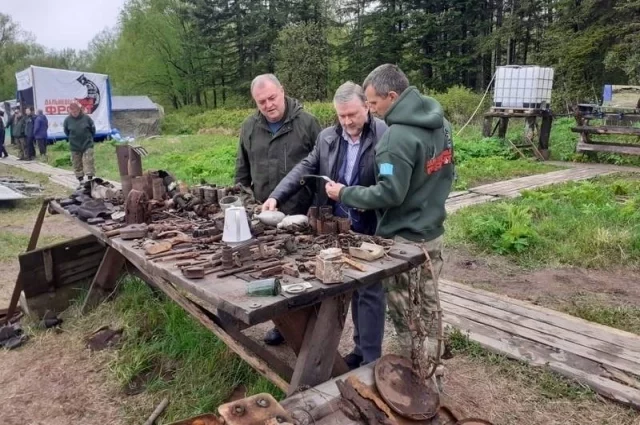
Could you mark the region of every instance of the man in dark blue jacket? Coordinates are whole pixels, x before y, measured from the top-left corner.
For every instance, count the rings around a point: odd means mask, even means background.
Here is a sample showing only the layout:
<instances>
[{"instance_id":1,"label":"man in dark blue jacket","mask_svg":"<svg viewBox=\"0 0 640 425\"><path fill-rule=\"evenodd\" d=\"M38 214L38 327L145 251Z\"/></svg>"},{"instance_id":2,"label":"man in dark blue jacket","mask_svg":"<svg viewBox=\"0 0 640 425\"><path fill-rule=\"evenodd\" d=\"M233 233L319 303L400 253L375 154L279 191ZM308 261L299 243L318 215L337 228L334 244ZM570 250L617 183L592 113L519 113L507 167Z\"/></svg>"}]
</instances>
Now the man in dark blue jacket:
<instances>
[{"instance_id":1,"label":"man in dark blue jacket","mask_svg":"<svg viewBox=\"0 0 640 425\"><path fill-rule=\"evenodd\" d=\"M47 140L48 120L46 116L44 115L42 110L38 110L34 122L34 137L38 146L39 152L41 156L46 158Z\"/></svg>"},{"instance_id":2,"label":"man in dark blue jacket","mask_svg":"<svg viewBox=\"0 0 640 425\"><path fill-rule=\"evenodd\" d=\"M352 82L346 82L338 88L334 97L334 104L340 124L325 129L319 134L313 151L289 172L287 176L279 183L263 206L263 210L276 210L301 188L300 181L304 175L313 174L326 176L347 186L368 186L376 184L375 146L387 129L386 123L370 114L362 87ZM355 291L351 304L354 327L355 350L344 359L352 369L380 358L384 329L386 302L385 293L381 282ZM324 192L324 184L319 184L321 189L314 200L315 205L332 205L334 215L351 218L352 230L363 234L374 235L377 225L375 211L359 211L343 204L329 200Z\"/></svg>"}]
</instances>

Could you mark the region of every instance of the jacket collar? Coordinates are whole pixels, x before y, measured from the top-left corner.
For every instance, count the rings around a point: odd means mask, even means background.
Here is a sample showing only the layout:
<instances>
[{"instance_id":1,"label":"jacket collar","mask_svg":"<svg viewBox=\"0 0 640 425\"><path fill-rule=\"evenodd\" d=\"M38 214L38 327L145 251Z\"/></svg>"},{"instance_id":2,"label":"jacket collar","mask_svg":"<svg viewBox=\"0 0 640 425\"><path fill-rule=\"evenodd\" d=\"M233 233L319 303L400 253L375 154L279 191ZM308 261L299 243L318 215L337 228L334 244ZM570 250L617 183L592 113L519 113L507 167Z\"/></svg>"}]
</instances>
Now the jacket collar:
<instances>
[{"instance_id":1,"label":"jacket collar","mask_svg":"<svg viewBox=\"0 0 640 425\"><path fill-rule=\"evenodd\" d=\"M302 108L298 101L290 97L285 96L285 112L283 120L283 125L287 124L295 118L299 113ZM255 116L256 120L265 128L268 128L268 123L266 119L262 113L258 110Z\"/></svg>"},{"instance_id":2,"label":"jacket collar","mask_svg":"<svg viewBox=\"0 0 640 425\"><path fill-rule=\"evenodd\" d=\"M369 111L368 118L364 125L360 139L360 142L362 145L361 149L363 150L369 147L372 143L375 138L376 126L373 116ZM338 141L342 139L343 131L342 127L339 123L334 126L335 132L330 134L329 136L325 138L325 142L329 143L333 149L333 145Z\"/></svg>"}]
</instances>

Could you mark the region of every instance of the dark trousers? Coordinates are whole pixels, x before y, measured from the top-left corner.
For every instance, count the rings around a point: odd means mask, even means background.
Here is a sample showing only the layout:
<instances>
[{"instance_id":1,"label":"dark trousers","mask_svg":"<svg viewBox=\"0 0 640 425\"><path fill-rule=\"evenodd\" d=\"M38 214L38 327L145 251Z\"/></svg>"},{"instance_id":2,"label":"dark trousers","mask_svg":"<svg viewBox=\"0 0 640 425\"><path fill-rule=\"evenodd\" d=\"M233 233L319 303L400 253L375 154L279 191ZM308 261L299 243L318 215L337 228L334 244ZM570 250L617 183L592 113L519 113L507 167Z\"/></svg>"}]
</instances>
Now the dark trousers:
<instances>
[{"instance_id":1,"label":"dark trousers","mask_svg":"<svg viewBox=\"0 0 640 425\"><path fill-rule=\"evenodd\" d=\"M17 138L15 136L11 136L11 143L12 145L16 145L18 142L17 143Z\"/></svg>"},{"instance_id":2,"label":"dark trousers","mask_svg":"<svg viewBox=\"0 0 640 425\"><path fill-rule=\"evenodd\" d=\"M0 158L4 157L8 157L8 153L5 147L5 138L4 134L0 134Z\"/></svg>"},{"instance_id":3,"label":"dark trousers","mask_svg":"<svg viewBox=\"0 0 640 425\"><path fill-rule=\"evenodd\" d=\"M47 144L47 139L36 139L40 155L44 156L45 154L46 156Z\"/></svg>"},{"instance_id":4,"label":"dark trousers","mask_svg":"<svg viewBox=\"0 0 640 425\"><path fill-rule=\"evenodd\" d=\"M25 156L30 159L36 158L35 157L36 153L35 152L35 139L31 137L27 137L29 138L26 138L27 151L25 152Z\"/></svg>"},{"instance_id":5,"label":"dark trousers","mask_svg":"<svg viewBox=\"0 0 640 425\"><path fill-rule=\"evenodd\" d=\"M384 333L386 306L386 294L382 283L376 283L358 290L354 292L351 305L354 328L353 338L356 346L354 352L363 357L363 364L371 363L381 357L382 345Z\"/></svg>"}]
</instances>

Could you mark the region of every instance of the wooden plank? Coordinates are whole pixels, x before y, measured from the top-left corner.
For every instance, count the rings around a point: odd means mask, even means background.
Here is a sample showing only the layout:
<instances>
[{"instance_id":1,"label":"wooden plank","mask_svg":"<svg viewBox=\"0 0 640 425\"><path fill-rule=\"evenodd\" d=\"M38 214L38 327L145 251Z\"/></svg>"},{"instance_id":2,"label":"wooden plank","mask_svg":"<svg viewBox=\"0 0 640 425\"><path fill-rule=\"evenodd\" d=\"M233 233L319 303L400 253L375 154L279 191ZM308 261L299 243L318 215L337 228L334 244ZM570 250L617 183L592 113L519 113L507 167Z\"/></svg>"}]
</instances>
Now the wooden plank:
<instances>
[{"instance_id":1,"label":"wooden plank","mask_svg":"<svg viewBox=\"0 0 640 425\"><path fill-rule=\"evenodd\" d=\"M591 134L620 135L640 136L640 128L620 126L603 126L599 127L593 126L578 126L571 128L571 132Z\"/></svg>"},{"instance_id":2,"label":"wooden plank","mask_svg":"<svg viewBox=\"0 0 640 425\"><path fill-rule=\"evenodd\" d=\"M598 393L608 398L636 408L640 408L640 391L601 376L593 371L594 363L576 356L569 356L565 353L515 336L483 324L454 315L445 314L444 319L445 323L468 333L469 338L491 351L505 355L510 358L522 361L534 366L548 367L553 371L590 387Z\"/></svg>"},{"instance_id":3,"label":"wooden plank","mask_svg":"<svg viewBox=\"0 0 640 425\"><path fill-rule=\"evenodd\" d=\"M285 392L288 387L288 383L279 376L262 360L258 358L252 353L233 339L220 327L216 324L195 304L184 296L169 282L157 276L151 275L141 270L137 269L136 274L144 280L159 288L169 297L214 334L228 347L257 371Z\"/></svg>"},{"instance_id":4,"label":"wooden plank","mask_svg":"<svg viewBox=\"0 0 640 425\"><path fill-rule=\"evenodd\" d=\"M610 352L606 351L607 347L603 347L599 350L586 346L573 343L553 336L537 330L514 324L480 313L443 301L441 301L442 307L446 314L454 314L492 327L529 340L568 352L574 353L582 357L608 365L632 373L638 373L640 370L640 363L628 360Z\"/></svg>"},{"instance_id":5,"label":"wooden plank","mask_svg":"<svg viewBox=\"0 0 640 425\"><path fill-rule=\"evenodd\" d=\"M579 333L588 337L635 351L640 353L640 336L627 332L588 321L560 312L531 304L512 298L482 290L441 278L439 282L440 292L450 294L503 310L558 327L567 331Z\"/></svg>"},{"instance_id":6,"label":"wooden plank","mask_svg":"<svg viewBox=\"0 0 640 425\"><path fill-rule=\"evenodd\" d=\"M457 307L467 309L490 318L504 321L509 324L516 324L521 327L546 334L550 338L548 344L558 347L559 345L554 343L555 340L562 340L598 351L602 351L607 354L611 353L616 356L638 364L638 371L640 371L640 352L627 349L622 346L586 336L574 331L568 330L517 314L505 311L494 307L468 300L464 298L445 293L441 293L441 301ZM579 354L576 350L567 348L566 350Z\"/></svg>"},{"instance_id":7,"label":"wooden plank","mask_svg":"<svg viewBox=\"0 0 640 425\"><path fill-rule=\"evenodd\" d=\"M81 313L85 314L89 307L93 305L109 292L115 289L116 281L124 266L126 259L123 255L114 249L110 247L106 250L97 272L92 282L81 310Z\"/></svg>"},{"instance_id":8,"label":"wooden plank","mask_svg":"<svg viewBox=\"0 0 640 425\"><path fill-rule=\"evenodd\" d=\"M307 324L301 348L299 352L288 392L290 394L297 391L300 387L313 386L326 381L330 378L333 369L338 369L336 375L349 371L339 364L344 362L337 352L348 308L348 301L351 296L342 296L323 301L317 315L311 315Z\"/></svg>"},{"instance_id":9,"label":"wooden plank","mask_svg":"<svg viewBox=\"0 0 640 425\"><path fill-rule=\"evenodd\" d=\"M640 146L637 147L633 146L619 146L589 143L579 142L576 147L577 152L584 151L604 152L636 155L640 155Z\"/></svg>"}]
</instances>

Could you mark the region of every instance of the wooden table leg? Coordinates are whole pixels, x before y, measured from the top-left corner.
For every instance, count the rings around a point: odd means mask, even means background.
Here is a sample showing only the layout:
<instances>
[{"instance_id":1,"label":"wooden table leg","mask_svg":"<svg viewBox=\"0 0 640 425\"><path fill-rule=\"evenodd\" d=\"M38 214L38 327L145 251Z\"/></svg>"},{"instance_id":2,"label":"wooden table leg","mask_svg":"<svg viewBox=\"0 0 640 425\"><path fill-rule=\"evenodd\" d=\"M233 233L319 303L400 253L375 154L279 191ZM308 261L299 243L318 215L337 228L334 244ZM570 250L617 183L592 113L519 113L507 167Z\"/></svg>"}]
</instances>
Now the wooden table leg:
<instances>
[{"instance_id":1,"label":"wooden table leg","mask_svg":"<svg viewBox=\"0 0 640 425\"><path fill-rule=\"evenodd\" d=\"M49 197L43 201L32 231L26 252L32 251L36 248L40 233L48 206L50 202ZM7 323L11 318L15 312L23 286L21 274L19 272L16 282L5 318L0 323L1 324Z\"/></svg>"},{"instance_id":2,"label":"wooden table leg","mask_svg":"<svg viewBox=\"0 0 640 425\"><path fill-rule=\"evenodd\" d=\"M108 246L96 274L93 279L86 298L81 310L82 315L90 308L95 305L105 296L115 288L116 282L123 268L126 261L125 257L116 250Z\"/></svg>"},{"instance_id":3,"label":"wooden table leg","mask_svg":"<svg viewBox=\"0 0 640 425\"><path fill-rule=\"evenodd\" d=\"M344 360L337 352L348 308L349 294L323 301L319 308L315 307L291 313L283 318L279 318L274 321L284 336L286 340L298 355L288 393L291 394L301 387L312 387L329 379L333 376L338 376L345 373L349 370Z\"/></svg>"}]
</instances>

